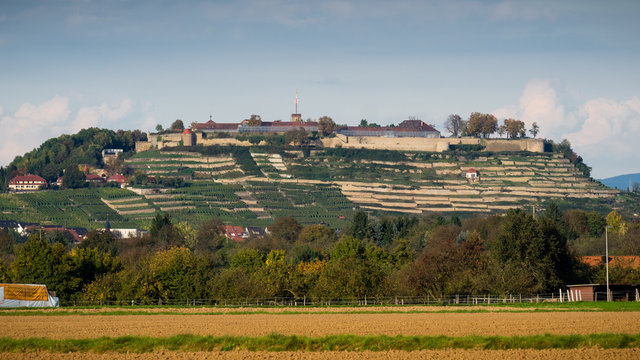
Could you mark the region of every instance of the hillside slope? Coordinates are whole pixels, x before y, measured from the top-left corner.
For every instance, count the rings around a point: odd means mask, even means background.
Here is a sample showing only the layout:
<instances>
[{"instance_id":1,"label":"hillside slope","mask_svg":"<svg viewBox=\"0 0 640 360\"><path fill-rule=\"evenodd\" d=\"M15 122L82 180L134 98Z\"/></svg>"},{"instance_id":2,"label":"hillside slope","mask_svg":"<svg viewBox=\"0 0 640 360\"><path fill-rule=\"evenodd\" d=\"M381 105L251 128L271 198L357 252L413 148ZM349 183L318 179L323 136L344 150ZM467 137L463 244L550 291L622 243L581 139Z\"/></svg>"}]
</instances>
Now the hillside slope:
<instances>
[{"instance_id":1,"label":"hillside slope","mask_svg":"<svg viewBox=\"0 0 640 360\"><path fill-rule=\"evenodd\" d=\"M180 177L187 180L183 187L162 188L152 183L133 187L132 191L121 189L89 189L5 195L0 199L2 218L59 224L100 228L107 218L117 227L146 227L156 211L167 212L176 221L188 221L196 225L212 217L217 217L229 224L266 226L278 217L291 216L303 224L324 223L337 229L347 225L355 209L362 209L378 215L387 214L417 215L431 213L487 214L502 213L511 208L542 209L547 201L553 200L563 208L574 207L606 213L614 206L626 207L618 190L611 189L589 179L560 153L493 153L474 151L452 151L440 153L335 148L307 150L259 147L212 146L208 147L176 148L141 152L127 159L126 164L135 173L164 177ZM472 168L478 179L468 179L466 175ZM90 212L72 216L72 211Z\"/></svg>"}]
</instances>

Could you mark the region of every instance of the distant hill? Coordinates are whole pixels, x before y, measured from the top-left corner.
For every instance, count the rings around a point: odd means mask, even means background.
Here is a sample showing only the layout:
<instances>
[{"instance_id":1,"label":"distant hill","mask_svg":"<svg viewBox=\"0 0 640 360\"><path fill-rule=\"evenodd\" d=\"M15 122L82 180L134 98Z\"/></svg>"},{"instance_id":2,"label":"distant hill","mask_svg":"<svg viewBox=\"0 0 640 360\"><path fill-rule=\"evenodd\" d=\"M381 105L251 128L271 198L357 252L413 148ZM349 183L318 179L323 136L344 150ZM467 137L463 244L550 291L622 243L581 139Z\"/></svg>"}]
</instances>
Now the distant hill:
<instances>
[{"instance_id":1,"label":"distant hill","mask_svg":"<svg viewBox=\"0 0 640 360\"><path fill-rule=\"evenodd\" d=\"M636 183L640 184L640 173L634 173L632 174L628 174L602 179L600 181L607 186L612 188L616 188L622 190L627 190L629 186L633 187L633 184Z\"/></svg>"}]
</instances>

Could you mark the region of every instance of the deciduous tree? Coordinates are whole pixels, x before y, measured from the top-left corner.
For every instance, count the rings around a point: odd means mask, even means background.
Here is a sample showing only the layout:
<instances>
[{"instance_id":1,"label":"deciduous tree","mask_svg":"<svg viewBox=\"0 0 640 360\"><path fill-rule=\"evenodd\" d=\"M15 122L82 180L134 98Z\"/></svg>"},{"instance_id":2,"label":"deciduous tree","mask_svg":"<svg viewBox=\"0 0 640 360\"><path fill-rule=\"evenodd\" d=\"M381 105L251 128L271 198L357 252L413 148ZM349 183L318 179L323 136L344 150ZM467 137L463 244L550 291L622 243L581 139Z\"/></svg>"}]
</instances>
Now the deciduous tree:
<instances>
[{"instance_id":1,"label":"deciduous tree","mask_svg":"<svg viewBox=\"0 0 640 360\"><path fill-rule=\"evenodd\" d=\"M323 116L318 119L318 131L324 136L326 136L332 134L336 127L336 125L333 121L331 117L327 116Z\"/></svg>"},{"instance_id":2,"label":"deciduous tree","mask_svg":"<svg viewBox=\"0 0 640 360\"><path fill-rule=\"evenodd\" d=\"M183 131L184 129L184 124L182 120L180 119L176 119L171 125L171 130L174 131Z\"/></svg>"},{"instance_id":3,"label":"deciduous tree","mask_svg":"<svg viewBox=\"0 0 640 360\"><path fill-rule=\"evenodd\" d=\"M464 126L464 121L459 115L455 114L450 114L452 115L449 115L445 123L445 128L451 133L453 137L457 137L462 134Z\"/></svg>"}]
</instances>

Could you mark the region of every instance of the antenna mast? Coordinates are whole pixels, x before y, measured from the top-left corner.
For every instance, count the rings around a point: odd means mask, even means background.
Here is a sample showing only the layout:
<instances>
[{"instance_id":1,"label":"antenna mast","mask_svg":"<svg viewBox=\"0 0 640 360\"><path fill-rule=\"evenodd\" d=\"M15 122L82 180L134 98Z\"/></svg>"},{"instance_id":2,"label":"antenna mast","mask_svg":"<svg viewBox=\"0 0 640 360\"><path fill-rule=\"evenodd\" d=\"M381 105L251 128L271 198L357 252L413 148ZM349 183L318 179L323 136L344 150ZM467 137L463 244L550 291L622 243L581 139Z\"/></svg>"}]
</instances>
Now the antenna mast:
<instances>
[{"instance_id":1,"label":"antenna mast","mask_svg":"<svg viewBox=\"0 0 640 360\"><path fill-rule=\"evenodd\" d=\"M298 114L298 89L296 89L295 106L295 114Z\"/></svg>"}]
</instances>

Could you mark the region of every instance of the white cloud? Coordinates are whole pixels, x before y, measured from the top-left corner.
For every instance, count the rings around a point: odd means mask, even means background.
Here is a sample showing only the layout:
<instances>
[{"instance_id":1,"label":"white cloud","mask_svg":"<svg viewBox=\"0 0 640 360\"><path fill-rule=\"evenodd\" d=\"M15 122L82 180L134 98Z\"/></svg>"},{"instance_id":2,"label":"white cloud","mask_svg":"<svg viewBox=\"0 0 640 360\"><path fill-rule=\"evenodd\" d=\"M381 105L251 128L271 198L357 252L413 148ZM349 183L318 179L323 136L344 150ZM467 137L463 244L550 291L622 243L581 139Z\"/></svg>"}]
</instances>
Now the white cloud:
<instances>
[{"instance_id":1,"label":"white cloud","mask_svg":"<svg viewBox=\"0 0 640 360\"><path fill-rule=\"evenodd\" d=\"M519 100L519 104L504 106L492 112L501 119L511 117L524 121L529 128L533 122L537 122L540 128L540 136L545 137L551 137L555 134L574 128L576 124L575 114L567 113L564 106L558 103L558 98L557 93L548 80L543 80L537 79L531 81L526 85L522 95Z\"/></svg>"},{"instance_id":2,"label":"white cloud","mask_svg":"<svg viewBox=\"0 0 640 360\"><path fill-rule=\"evenodd\" d=\"M50 138L59 136L64 133L74 133L84 128L95 126L106 127L130 115L133 108L133 102L128 99L122 100L119 104L113 105L105 103L92 107L86 106L74 111L68 97L56 96L38 105L27 103L20 106L12 115L7 114L3 117L0 107L0 126L3 130L0 134L0 164L7 164L12 161L15 156L23 154L37 147L44 141Z\"/></svg>"},{"instance_id":3,"label":"white cloud","mask_svg":"<svg viewBox=\"0 0 640 360\"><path fill-rule=\"evenodd\" d=\"M623 101L618 101L601 98L591 100L584 104L579 111L580 115L584 120L578 130L565 136L576 146L587 146L607 144L607 149L616 148L618 152L628 152L637 147L636 140L638 134L640 134L640 98L634 97L629 100Z\"/></svg>"},{"instance_id":4,"label":"white cloud","mask_svg":"<svg viewBox=\"0 0 640 360\"><path fill-rule=\"evenodd\" d=\"M640 132L640 98L636 96L624 101L602 98L591 99L579 104L561 104L557 91L548 80L532 80L526 85L518 104L504 106L492 112L501 119L512 117L524 121L528 129L534 121L540 126L540 136L558 141L565 138L570 141L574 150L584 158L586 163L593 167L593 176L599 178L625 173L640 171L634 153L637 148L637 137ZM577 109L568 112L567 107Z\"/></svg>"}]
</instances>

